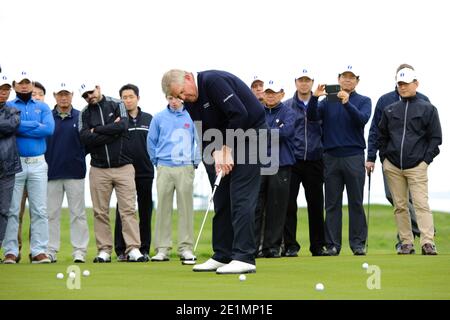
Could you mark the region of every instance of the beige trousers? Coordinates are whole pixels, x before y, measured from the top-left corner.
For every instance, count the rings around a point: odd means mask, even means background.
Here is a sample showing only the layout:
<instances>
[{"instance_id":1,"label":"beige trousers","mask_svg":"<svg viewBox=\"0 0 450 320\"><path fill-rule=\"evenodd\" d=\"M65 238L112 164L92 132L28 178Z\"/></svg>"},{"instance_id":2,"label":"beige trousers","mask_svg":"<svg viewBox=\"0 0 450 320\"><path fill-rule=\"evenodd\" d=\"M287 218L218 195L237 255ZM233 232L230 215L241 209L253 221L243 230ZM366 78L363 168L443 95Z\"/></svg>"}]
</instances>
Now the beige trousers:
<instances>
[{"instance_id":1,"label":"beige trousers","mask_svg":"<svg viewBox=\"0 0 450 320\"><path fill-rule=\"evenodd\" d=\"M161 252L168 254L172 247L172 221L173 201L174 191L176 191L176 197L178 213L178 253L188 250L192 251L194 239L193 230L193 184L195 172L192 165L177 167L159 166L157 168L157 194L158 200L156 213L154 245L157 252Z\"/></svg>"},{"instance_id":2,"label":"beige trousers","mask_svg":"<svg viewBox=\"0 0 450 320\"><path fill-rule=\"evenodd\" d=\"M116 193L122 224L122 231L126 247L126 254L134 248L140 249L140 239L139 226L135 211L136 194L135 177L135 173L133 165L129 164L118 168L103 168L91 167L89 172L91 197L93 205L94 215L94 229L98 251L104 251L111 254L113 246L113 242L109 214L111 194L114 188Z\"/></svg>"},{"instance_id":3,"label":"beige trousers","mask_svg":"<svg viewBox=\"0 0 450 320\"><path fill-rule=\"evenodd\" d=\"M428 177L427 172L428 166L424 161L412 169L401 170L392 164L389 160L385 159L383 163L383 169L393 198L395 219L402 244L414 244L414 238L412 230L408 207L409 195L408 191L410 192L417 218L417 223L421 234L420 239L420 245L422 246L427 243L434 244L434 227L432 213L429 207L428 200Z\"/></svg>"}]
</instances>

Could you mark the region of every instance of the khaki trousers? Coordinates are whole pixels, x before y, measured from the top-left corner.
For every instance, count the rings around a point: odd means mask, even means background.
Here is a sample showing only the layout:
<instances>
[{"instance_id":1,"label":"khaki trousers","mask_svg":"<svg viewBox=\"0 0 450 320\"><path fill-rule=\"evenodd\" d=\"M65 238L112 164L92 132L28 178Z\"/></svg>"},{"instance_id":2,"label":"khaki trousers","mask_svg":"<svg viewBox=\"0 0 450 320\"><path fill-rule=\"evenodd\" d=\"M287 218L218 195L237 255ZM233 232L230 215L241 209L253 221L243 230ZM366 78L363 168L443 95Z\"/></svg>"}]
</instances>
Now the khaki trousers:
<instances>
[{"instance_id":1,"label":"khaki trousers","mask_svg":"<svg viewBox=\"0 0 450 320\"><path fill-rule=\"evenodd\" d=\"M411 221L408 208L409 192L410 192L417 218L417 222L420 233L420 245L422 246L427 243L434 244L434 227L432 213L429 207L428 200L428 177L427 173L428 165L424 162L422 162L414 168L401 170L392 164L389 160L385 159L383 163L383 168L392 196L394 204L394 210L395 218L400 238L401 244L414 244L414 237L412 231Z\"/></svg>"},{"instance_id":2,"label":"khaki trousers","mask_svg":"<svg viewBox=\"0 0 450 320\"><path fill-rule=\"evenodd\" d=\"M157 166L157 194L158 200L156 213L154 246L157 252L161 252L168 254L172 247L172 223L173 200L174 190L176 192L178 215L178 253L188 250L192 251L194 239L193 230L193 184L195 172L192 165L176 167Z\"/></svg>"},{"instance_id":3,"label":"khaki trousers","mask_svg":"<svg viewBox=\"0 0 450 320\"><path fill-rule=\"evenodd\" d=\"M91 197L93 205L94 215L94 229L98 251L104 251L111 254L113 246L112 232L111 232L109 212L111 195L114 188L116 193L122 224L122 232L126 246L126 254L134 248L140 249L140 241L139 226L135 212L136 193L135 178L135 173L133 165L129 164L118 168L103 168L91 167L89 172Z\"/></svg>"}]
</instances>

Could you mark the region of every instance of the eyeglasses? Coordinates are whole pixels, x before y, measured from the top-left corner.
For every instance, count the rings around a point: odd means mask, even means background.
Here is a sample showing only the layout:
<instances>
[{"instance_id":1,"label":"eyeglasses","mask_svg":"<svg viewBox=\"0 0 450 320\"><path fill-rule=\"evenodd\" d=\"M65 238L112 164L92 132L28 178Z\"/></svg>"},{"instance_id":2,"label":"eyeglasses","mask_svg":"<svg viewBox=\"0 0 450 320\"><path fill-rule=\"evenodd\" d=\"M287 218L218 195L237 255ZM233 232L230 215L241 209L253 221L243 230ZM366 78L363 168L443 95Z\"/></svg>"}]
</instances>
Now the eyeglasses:
<instances>
[{"instance_id":1,"label":"eyeglasses","mask_svg":"<svg viewBox=\"0 0 450 320\"><path fill-rule=\"evenodd\" d=\"M94 90L90 90L92 91L88 91L84 93L83 92L82 98L86 99L87 97L88 99L88 96L93 94L94 92Z\"/></svg>"}]
</instances>

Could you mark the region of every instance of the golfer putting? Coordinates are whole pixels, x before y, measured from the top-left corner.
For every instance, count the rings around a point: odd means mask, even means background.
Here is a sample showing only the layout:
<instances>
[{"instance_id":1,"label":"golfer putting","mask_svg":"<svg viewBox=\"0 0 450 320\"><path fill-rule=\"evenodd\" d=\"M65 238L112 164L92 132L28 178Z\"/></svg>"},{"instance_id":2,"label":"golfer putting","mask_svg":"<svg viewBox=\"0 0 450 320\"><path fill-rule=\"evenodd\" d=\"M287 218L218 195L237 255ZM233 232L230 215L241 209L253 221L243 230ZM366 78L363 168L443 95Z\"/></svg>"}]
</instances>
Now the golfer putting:
<instances>
[{"instance_id":1,"label":"golfer putting","mask_svg":"<svg viewBox=\"0 0 450 320\"><path fill-rule=\"evenodd\" d=\"M165 73L161 81L163 93L182 99L193 121L200 121L202 125L202 138L207 130L212 130L222 136L215 136L214 141L208 140L203 141L203 159L212 188L217 176L221 173L222 177L213 197L215 213L212 223L212 240L213 256L205 262L194 266L192 271L199 272L215 272L219 274L239 274L256 272L255 257L254 214L260 183L260 166L259 159L252 158L250 146L259 141L259 129L266 129L264 108L245 83L234 75L224 71L213 70L195 73L174 69Z\"/></svg>"}]
</instances>

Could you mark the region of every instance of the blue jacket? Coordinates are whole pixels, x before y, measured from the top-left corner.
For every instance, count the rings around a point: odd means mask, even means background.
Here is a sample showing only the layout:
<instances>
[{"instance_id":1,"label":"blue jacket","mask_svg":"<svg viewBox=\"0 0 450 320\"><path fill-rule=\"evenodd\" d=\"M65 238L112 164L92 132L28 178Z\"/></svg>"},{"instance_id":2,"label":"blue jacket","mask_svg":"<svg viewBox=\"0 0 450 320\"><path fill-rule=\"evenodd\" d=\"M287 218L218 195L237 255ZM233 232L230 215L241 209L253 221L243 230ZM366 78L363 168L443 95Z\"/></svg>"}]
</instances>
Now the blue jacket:
<instances>
[{"instance_id":1,"label":"blue jacket","mask_svg":"<svg viewBox=\"0 0 450 320\"><path fill-rule=\"evenodd\" d=\"M191 165L197 167L201 160L197 133L193 122L188 113L184 108L181 112L172 111L167 105L167 108L156 114L151 122L147 140L147 150L149 154L151 162L156 166L161 165L172 167Z\"/></svg>"},{"instance_id":2,"label":"blue jacket","mask_svg":"<svg viewBox=\"0 0 450 320\"><path fill-rule=\"evenodd\" d=\"M35 99L31 99L26 103L18 98L15 99L6 103L8 106L16 108L21 112L20 117L21 121L17 133L17 144L20 157L31 157L45 154L46 150L46 137L53 134L55 123L50 109L46 103Z\"/></svg>"},{"instance_id":3,"label":"blue jacket","mask_svg":"<svg viewBox=\"0 0 450 320\"><path fill-rule=\"evenodd\" d=\"M284 104L293 110L297 118L294 137L293 141L295 146L295 155L297 160L317 160L321 159L323 155L322 136L322 121L313 121L307 117L307 106L302 101L298 99L297 92L295 92L293 97L285 101Z\"/></svg>"},{"instance_id":4,"label":"blue jacket","mask_svg":"<svg viewBox=\"0 0 450 320\"><path fill-rule=\"evenodd\" d=\"M282 103L279 103L276 107L270 108L265 107L266 121L272 133L276 129L279 133L279 165L280 167L293 165L296 161L295 159L293 137L295 133L295 115L293 111ZM269 140L268 153L270 156L271 150L270 140Z\"/></svg>"},{"instance_id":5,"label":"blue jacket","mask_svg":"<svg viewBox=\"0 0 450 320\"><path fill-rule=\"evenodd\" d=\"M389 105L390 105L401 100L401 98L397 90L393 91L385 94L380 97L377 102L371 124L368 139L368 144L367 161L374 162L376 161L377 153L378 150L377 143L379 136L379 130L378 126L381 120L384 109ZM419 98L429 102L429 98L419 92L415 95Z\"/></svg>"},{"instance_id":6,"label":"blue jacket","mask_svg":"<svg viewBox=\"0 0 450 320\"><path fill-rule=\"evenodd\" d=\"M318 97L312 96L307 111L308 118L312 120L323 120L323 141L324 151L336 157L346 157L364 153L365 146L364 127L370 118L371 112L371 101L368 97L352 92L347 103L343 105L340 101L336 102L329 102L327 97L318 104Z\"/></svg>"},{"instance_id":7,"label":"blue jacket","mask_svg":"<svg viewBox=\"0 0 450 320\"><path fill-rule=\"evenodd\" d=\"M80 139L78 126L80 111L72 108L69 115L63 119L55 107L52 112L55 123L55 130L52 136L47 137L47 150L45 154L46 161L48 165L48 180L65 179L84 179L86 174L85 151Z\"/></svg>"}]
</instances>

